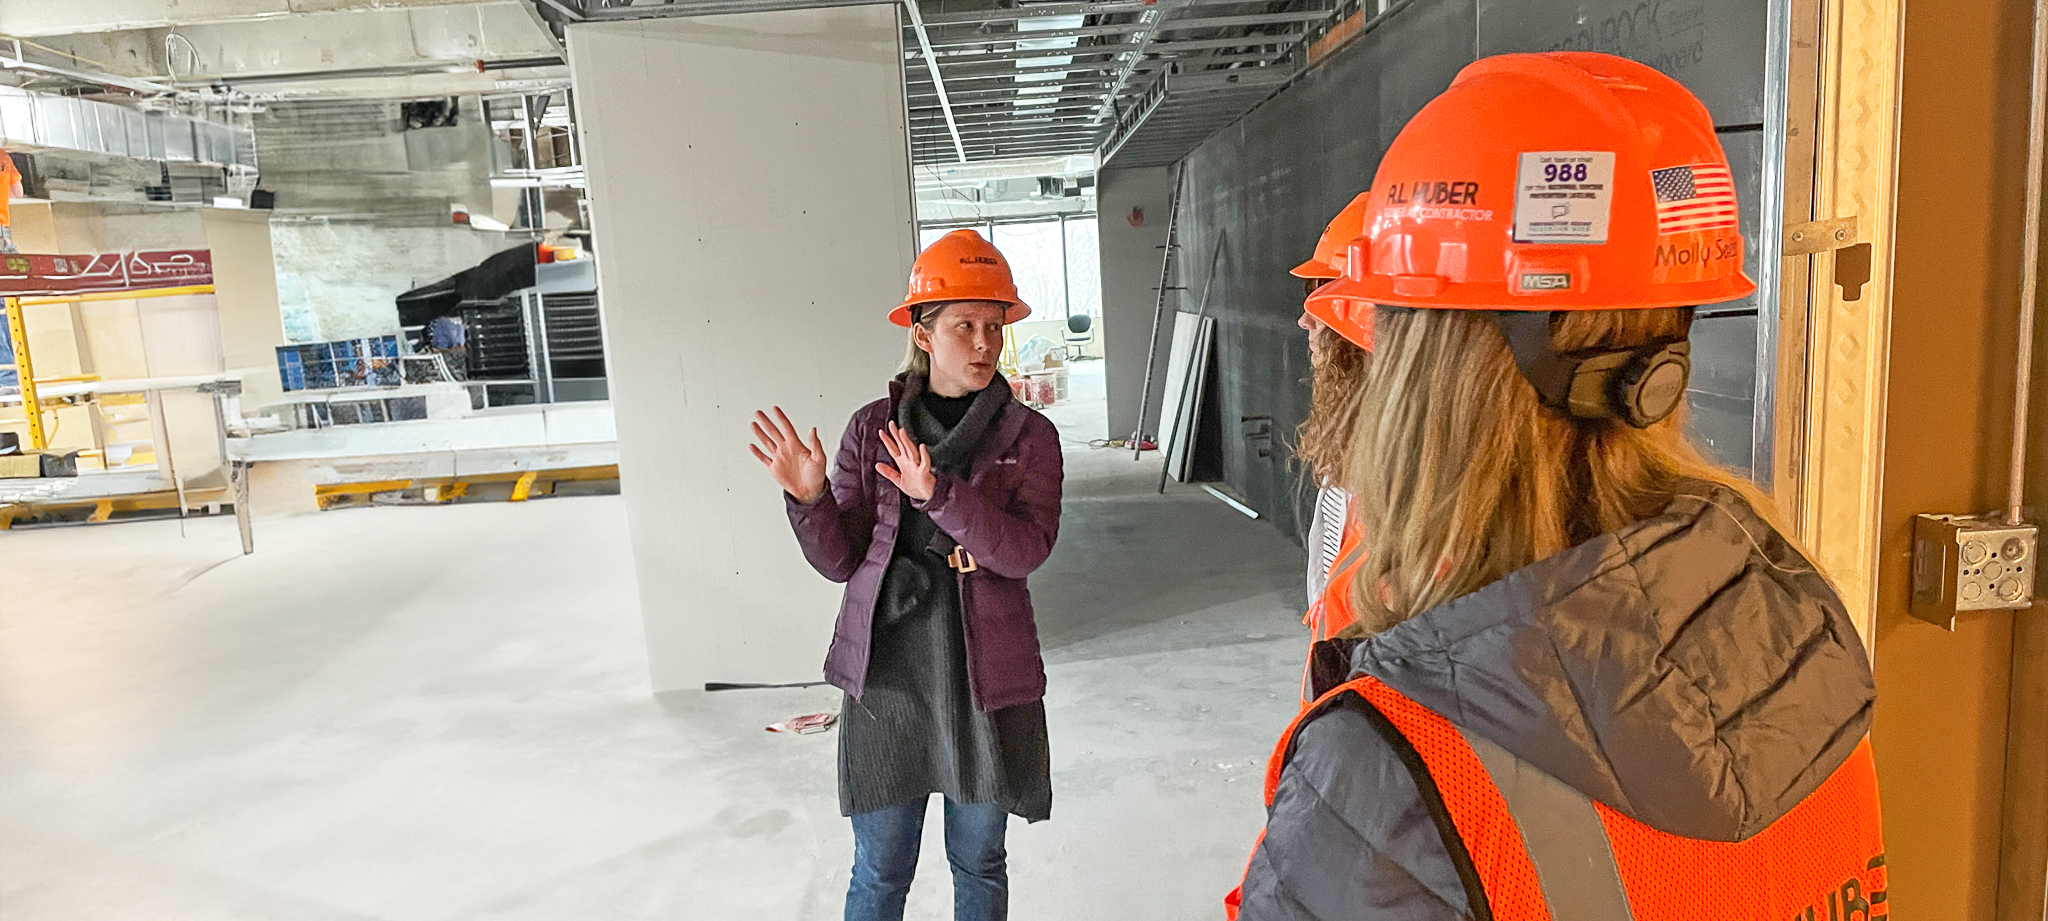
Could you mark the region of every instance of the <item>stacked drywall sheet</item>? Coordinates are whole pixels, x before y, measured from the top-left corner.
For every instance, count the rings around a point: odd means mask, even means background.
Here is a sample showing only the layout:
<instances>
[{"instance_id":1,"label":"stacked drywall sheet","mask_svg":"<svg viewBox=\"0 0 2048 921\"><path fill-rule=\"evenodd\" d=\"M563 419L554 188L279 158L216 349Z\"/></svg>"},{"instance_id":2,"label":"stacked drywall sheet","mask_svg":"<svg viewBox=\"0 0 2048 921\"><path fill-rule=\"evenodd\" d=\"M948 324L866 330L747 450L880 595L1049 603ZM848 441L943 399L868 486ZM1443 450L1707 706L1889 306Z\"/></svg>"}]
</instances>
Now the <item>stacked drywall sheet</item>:
<instances>
[{"instance_id":1,"label":"stacked drywall sheet","mask_svg":"<svg viewBox=\"0 0 2048 921\"><path fill-rule=\"evenodd\" d=\"M1173 325L1172 340L1166 372L1166 389L1159 435L1167 456L1167 472L1176 482L1187 482L1192 474L1193 443L1198 431L1198 421L1213 345L1215 322L1213 318L1180 311Z\"/></svg>"},{"instance_id":2,"label":"stacked drywall sheet","mask_svg":"<svg viewBox=\"0 0 2048 921\"><path fill-rule=\"evenodd\" d=\"M230 454L251 464L302 463L321 474L315 482L349 482L374 472L378 479L446 477L617 464L616 431L608 402L516 407L487 411L463 418L284 432L231 440Z\"/></svg>"},{"instance_id":3,"label":"stacked drywall sheet","mask_svg":"<svg viewBox=\"0 0 2048 921\"><path fill-rule=\"evenodd\" d=\"M84 470L76 476L15 479L0 478L0 508L15 505L38 505L87 502L175 491L176 486L152 468L131 468L105 471Z\"/></svg>"}]
</instances>

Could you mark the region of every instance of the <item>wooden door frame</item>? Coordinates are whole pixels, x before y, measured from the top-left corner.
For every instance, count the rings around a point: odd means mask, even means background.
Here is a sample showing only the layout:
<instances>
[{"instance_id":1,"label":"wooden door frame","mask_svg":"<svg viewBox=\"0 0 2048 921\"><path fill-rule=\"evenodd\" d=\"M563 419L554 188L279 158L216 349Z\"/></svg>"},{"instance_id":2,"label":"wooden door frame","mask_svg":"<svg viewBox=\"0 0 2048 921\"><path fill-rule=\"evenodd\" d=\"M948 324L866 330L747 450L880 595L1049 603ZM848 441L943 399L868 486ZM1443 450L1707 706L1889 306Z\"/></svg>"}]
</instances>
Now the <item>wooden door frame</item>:
<instances>
[{"instance_id":1,"label":"wooden door frame","mask_svg":"<svg viewBox=\"0 0 2048 921\"><path fill-rule=\"evenodd\" d=\"M1870 245L1870 278L1854 300L1834 282L1840 249L1795 259L1808 259L1807 338L1803 356L1804 368L1781 370L1803 389L1804 399L1781 411L1798 413L1801 425L1787 433L1800 475L1790 485L1799 536L1833 579L1868 648L1875 638L1876 590L1881 531L1879 518L1883 468L1902 66L1902 0L1819 0L1817 80L1813 149L1812 204L1816 218L1858 218L1856 241Z\"/></svg>"},{"instance_id":2,"label":"wooden door frame","mask_svg":"<svg viewBox=\"0 0 2048 921\"><path fill-rule=\"evenodd\" d=\"M1782 203L1788 226L1800 219L1859 217L1858 241L1871 244L1871 275L1862 297L1851 302L1834 282L1837 251L1786 259L1783 273L1772 486L1816 560L1833 578L1868 647L1874 643L1881 534L1879 517L1882 486L1903 56L1903 0L1785 0L1789 6L1789 141L1783 149L1787 191ZM2040 921L2048 915L2048 789L2039 772L2048 759L2048 625L2041 607L2015 615L2000 840L1996 921ZM1815 80L1810 213L1797 207L1799 159L1809 153L1796 139L1800 128L1801 26L1813 22L1802 6L1818 13L1818 40L1812 59ZM2035 458L2034 467L2034 507L2048 509L2048 458ZM2035 412L2035 444L2047 444L2048 406ZM2035 382L2036 401L2048 396L2048 377ZM2048 367L2048 354L2037 353L2037 373Z\"/></svg>"}]
</instances>

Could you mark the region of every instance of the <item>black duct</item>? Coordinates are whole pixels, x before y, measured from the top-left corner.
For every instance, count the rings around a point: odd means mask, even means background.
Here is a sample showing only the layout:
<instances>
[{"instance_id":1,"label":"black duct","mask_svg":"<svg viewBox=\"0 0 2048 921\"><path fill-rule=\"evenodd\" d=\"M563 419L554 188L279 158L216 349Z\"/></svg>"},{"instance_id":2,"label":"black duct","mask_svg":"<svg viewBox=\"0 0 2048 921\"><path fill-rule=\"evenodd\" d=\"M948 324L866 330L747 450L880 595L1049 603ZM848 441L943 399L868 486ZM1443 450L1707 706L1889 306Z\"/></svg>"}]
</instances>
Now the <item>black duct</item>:
<instances>
[{"instance_id":1,"label":"black duct","mask_svg":"<svg viewBox=\"0 0 2048 921\"><path fill-rule=\"evenodd\" d=\"M427 285L405 292L396 298L401 326L421 327L439 316L459 316L464 302L496 302L518 291L535 286L538 243L527 243L494 254L473 267Z\"/></svg>"}]
</instances>

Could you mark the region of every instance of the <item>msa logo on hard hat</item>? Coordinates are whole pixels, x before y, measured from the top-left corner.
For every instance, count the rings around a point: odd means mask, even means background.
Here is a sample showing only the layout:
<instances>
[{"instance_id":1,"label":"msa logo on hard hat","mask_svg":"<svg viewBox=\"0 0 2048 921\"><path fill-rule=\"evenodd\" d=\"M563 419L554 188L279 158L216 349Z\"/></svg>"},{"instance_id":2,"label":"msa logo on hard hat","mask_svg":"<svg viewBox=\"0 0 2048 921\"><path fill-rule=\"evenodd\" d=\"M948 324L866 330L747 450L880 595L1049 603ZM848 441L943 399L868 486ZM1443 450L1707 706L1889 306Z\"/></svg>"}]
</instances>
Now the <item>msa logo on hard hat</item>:
<instances>
[{"instance_id":1,"label":"msa logo on hard hat","mask_svg":"<svg viewBox=\"0 0 2048 921\"><path fill-rule=\"evenodd\" d=\"M1522 291L1543 291L1566 290L1572 287L1572 276L1567 273L1525 273L1520 276L1519 284Z\"/></svg>"}]
</instances>

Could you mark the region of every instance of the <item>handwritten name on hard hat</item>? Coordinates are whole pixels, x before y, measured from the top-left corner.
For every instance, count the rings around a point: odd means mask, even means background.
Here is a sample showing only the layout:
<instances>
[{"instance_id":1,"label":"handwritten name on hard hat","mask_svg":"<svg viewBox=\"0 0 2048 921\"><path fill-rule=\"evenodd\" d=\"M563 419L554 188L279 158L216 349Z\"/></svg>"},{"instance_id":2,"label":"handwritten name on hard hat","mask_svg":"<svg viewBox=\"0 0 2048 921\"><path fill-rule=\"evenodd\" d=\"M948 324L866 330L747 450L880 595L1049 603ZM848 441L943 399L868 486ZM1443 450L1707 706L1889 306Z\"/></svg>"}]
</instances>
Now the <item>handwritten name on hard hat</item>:
<instances>
[{"instance_id":1,"label":"handwritten name on hard hat","mask_svg":"<svg viewBox=\"0 0 2048 921\"><path fill-rule=\"evenodd\" d=\"M993 257L978 255L976 256L965 256L960 258L960 265L977 264L995 266L1001 265L1001 261Z\"/></svg>"},{"instance_id":2,"label":"handwritten name on hard hat","mask_svg":"<svg viewBox=\"0 0 2048 921\"><path fill-rule=\"evenodd\" d=\"M1724 236L1710 240L1699 240L1656 246L1653 257L1653 265L1660 268L1678 265L1706 264L1726 260L1738 260L1742 257L1740 236Z\"/></svg>"}]
</instances>

